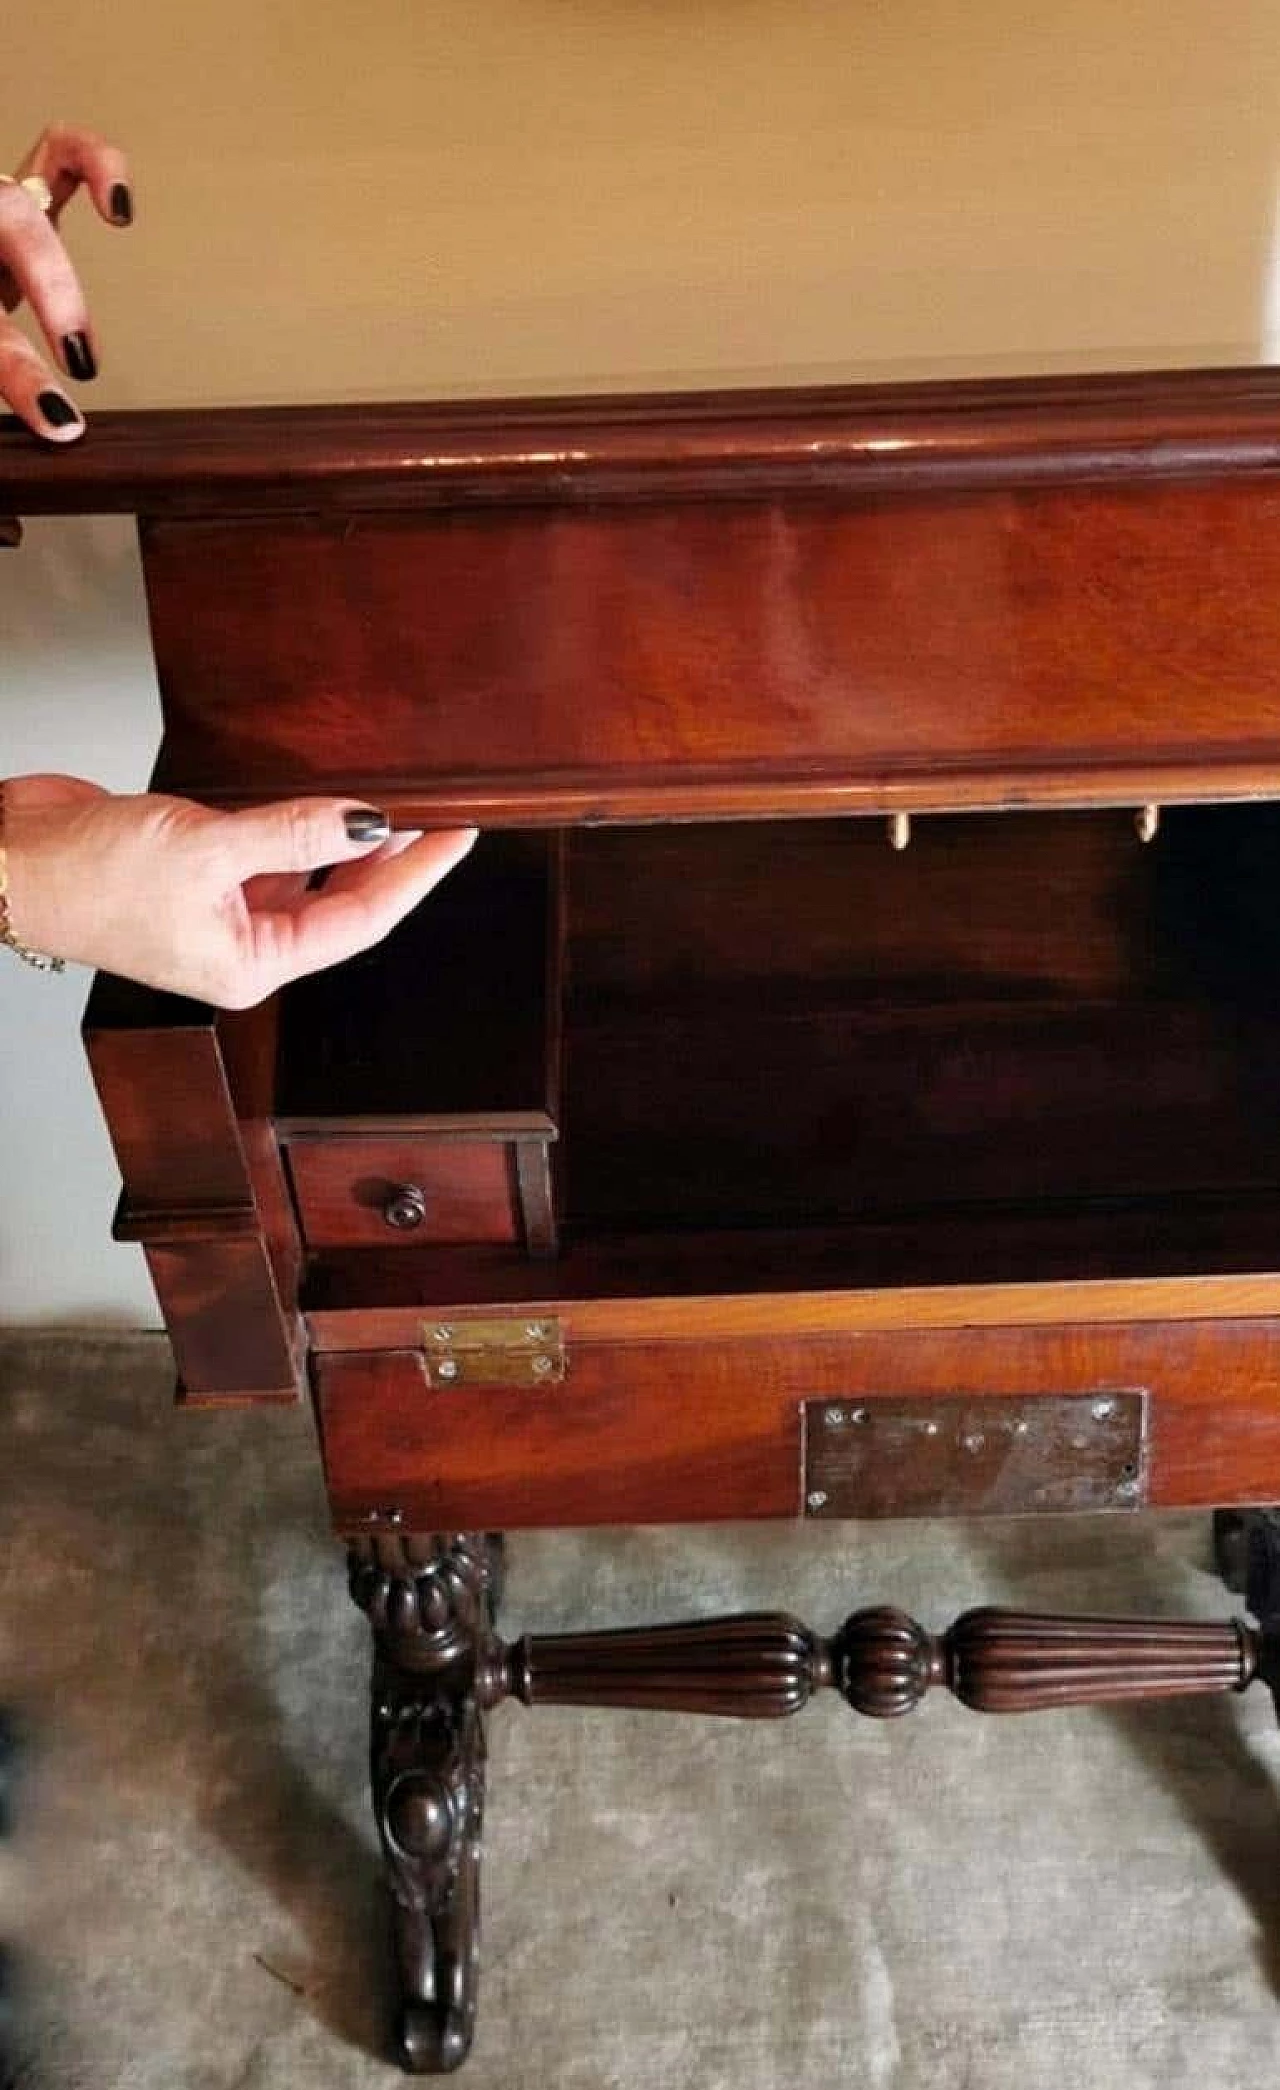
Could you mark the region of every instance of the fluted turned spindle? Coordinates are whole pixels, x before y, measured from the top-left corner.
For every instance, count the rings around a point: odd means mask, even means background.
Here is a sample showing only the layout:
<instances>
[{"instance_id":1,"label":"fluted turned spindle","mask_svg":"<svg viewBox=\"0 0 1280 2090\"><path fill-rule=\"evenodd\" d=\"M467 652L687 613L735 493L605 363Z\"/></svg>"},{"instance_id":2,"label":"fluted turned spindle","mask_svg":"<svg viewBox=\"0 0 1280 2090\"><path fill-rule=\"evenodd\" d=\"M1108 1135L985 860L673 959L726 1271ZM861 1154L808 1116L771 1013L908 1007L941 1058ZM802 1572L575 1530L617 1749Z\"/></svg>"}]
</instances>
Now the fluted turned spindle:
<instances>
[{"instance_id":1,"label":"fluted turned spindle","mask_svg":"<svg viewBox=\"0 0 1280 2090\"><path fill-rule=\"evenodd\" d=\"M483 1666L482 1694L488 1704L511 1695L525 1703L641 1708L759 1719L784 1717L797 1711L822 1687L837 1689L853 1710L870 1717L891 1718L910 1712L933 1686L945 1686L973 1710L996 1713L1241 1690L1259 1673L1270 1675L1274 1651L1266 1635L1241 1622L1176 1622L1025 1614L992 1608L969 1611L942 1637L933 1636L902 1611L879 1606L854 1613L830 1640L823 1640L786 1613L754 1613L681 1625L556 1636L527 1636L507 1647L494 1644Z\"/></svg>"},{"instance_id":2,"label":"fluted turned spindle","mask_svg":"<svg viewBox=\"0 0 1280 2090\"><path fill-rule=\"evenodd\" d=\"M1216 1693L1243 1689L1257 1672L1257 1635L1242 1623L1120 1620L1103 1617L1068 1618L982 1609L965 1614L946 1637L947 1682L952 1691L973 1709L990 1712L1019 1711L1157 1697Z\"/></svg>"},{"instance_id":3,"label":"fluted turned spindle","mask_svg":"<svg viewBox=\"0 0 1280 2090\"><path fill-rule=\"evenodd\" d=\"M800 1710L815 1690L830 1681L829 1659L823 1643L789 1615L759 1613L667 1626L554 1636L526 1636L506 1650L497 1696L515 1695L528 1705L552 1703L696 1712L755 1719L780 1718Z\"/></svg>"}]
</instances>

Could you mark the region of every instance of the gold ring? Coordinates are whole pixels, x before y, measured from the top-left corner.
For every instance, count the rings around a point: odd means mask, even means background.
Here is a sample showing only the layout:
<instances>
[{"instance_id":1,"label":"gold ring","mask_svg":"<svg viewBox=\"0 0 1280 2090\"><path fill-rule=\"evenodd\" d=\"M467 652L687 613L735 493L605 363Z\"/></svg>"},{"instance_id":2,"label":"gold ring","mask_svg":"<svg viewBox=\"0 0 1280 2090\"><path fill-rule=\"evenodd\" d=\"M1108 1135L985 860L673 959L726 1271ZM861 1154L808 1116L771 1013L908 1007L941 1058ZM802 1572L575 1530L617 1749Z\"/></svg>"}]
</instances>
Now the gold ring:
<instances>
[{"instance_id":1,"label":"gold ring","mask_svg":"<svg viewBox=\"0 0 1280 2090\"><path fill-rule=\"evenodd\" d=\"M52 207L53 199L50 187L43 177L34 174L20 179L6 175L0 175L0 184L18 186L28 193L42 211L48 213Z\"/></svg>"}]
</instances>

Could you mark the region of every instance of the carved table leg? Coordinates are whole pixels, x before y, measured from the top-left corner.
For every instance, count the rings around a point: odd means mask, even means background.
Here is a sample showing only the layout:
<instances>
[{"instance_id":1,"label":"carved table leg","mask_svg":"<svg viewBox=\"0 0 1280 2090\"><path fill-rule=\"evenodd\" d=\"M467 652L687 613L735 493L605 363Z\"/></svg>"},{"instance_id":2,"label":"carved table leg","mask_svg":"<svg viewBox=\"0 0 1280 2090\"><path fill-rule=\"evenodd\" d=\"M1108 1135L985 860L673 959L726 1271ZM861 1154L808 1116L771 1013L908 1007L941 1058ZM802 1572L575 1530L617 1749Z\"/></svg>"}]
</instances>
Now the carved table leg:
<instances>
[{"instance_id":1,"label":"carved table leg","mask_svg":"<svg viewBox=\"0 0 1280 2090\"><path fill-rule=\"evenodd\" d=\"M447 2072L465 2060L473 2033L478 1970L478 1884L484 1785L484 1715L498 1701L655 1709L763 1719L793 1715L818 1689L833 1688L860 1714L887 1719L910 1712L934 1685L946 1688L974 1710L1002 1713L1244 1689L1257 1678L1275 1693L1280 1685L1280 1601L1257 1624L1039 1615L989 1608L970 1611L939 1637L889 1606L857 1610L831 1638L821 1638L787 1613L754 1613L677 1625L498 1640L493 1617L500 1570L499 1542L483 1534L432 1537L374 1536L354 1541L350 1558L352 1592L375 1632L372 1773L375 1805L394 1908L396 1948L403 1998L397 2040L400 2062L413 2073Z\"/></svg>"},{"instance_id":2,"label":"carved table leg","mask_svg":"<svg viewBox=\"0 0 1280 2090\"><path fill-rule=\"evenodd\" d=\"M1220 1509L1214 1513L1213 1528L1215 1563L1227 1588L1246 1597L1250 1611L1259 1618L1280 1615L1280 1507L1257 1507L1241 1509Z\"/></svg>"},{"instance_id":3,"label":"carved table leg","mask_svg":"<svg viewBox=\"0 0 1280 2090\"><path fill-rule=\"evenodd\" d=\"M1213 1527L1215 1561L1227 1588L1244 1595L1249 1610L1260 1623L1262 1640L1272 1649L1280 1643L1280 1507L1216 1510ZM1269 1664L1264 1658L1259 1670L1271 1687L1280 1716L1280 1682L1274 1658Z\"/></svg>"},{"instance_id":4,"label":"carved table leg","mask_svg":"<svg viewBox=\"0 0 1280 2090\"><path fill-rule=\"evenodd\" d=\"M482 1536L458 1534L427 1538L379 1536L354 1542L349 1556L352 1597L369 1617L375 1634L371 1753L373 1798L391 1894L401 2003L396 2040L399 2060L410 2073L448 2072L465 2060L473 2035L478 1979L480 1849L484 1792L484 1720L477 1682L481 1655L491 1636L499 1563L498 1545Z\"/></svg>"}]
</instances>

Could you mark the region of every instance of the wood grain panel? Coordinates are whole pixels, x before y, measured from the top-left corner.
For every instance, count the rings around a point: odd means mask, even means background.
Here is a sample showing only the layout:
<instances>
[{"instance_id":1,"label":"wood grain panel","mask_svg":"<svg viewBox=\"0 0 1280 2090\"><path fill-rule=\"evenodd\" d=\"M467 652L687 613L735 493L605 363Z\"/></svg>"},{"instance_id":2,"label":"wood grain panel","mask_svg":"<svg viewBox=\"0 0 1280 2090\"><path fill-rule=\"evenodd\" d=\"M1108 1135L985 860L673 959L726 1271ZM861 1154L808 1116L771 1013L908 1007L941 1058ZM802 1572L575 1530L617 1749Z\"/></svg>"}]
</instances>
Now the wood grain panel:
<instances>
[{"instance_id":1,"label":"wood grain panel","mask_svg":"<svg viewBox=\"0 0 1280 2090\"><path fill-rule=\"evenodd\" d=\"M1280 1049L1280 1022L1176 1007L1071 1009L1032 1002L1024 1006L767 1014L764 1010L614 1019L569 1033L567 1219L584 1234L602 1228L816 1225L903 1212L939 1220L948 1209L961 1232L970 1202L1142 1198L1200 1191L1267 1191L1280 1181L1280 1131L1264 1108Z\"/></svg>"},{"instance_id":2,"label":"wood grain panel","mask_svg":"<svg viewBox=\"0 0 1280 2090\"><path fill-rule=\"evenodd\" d=\"M98 974L87 1005L83 1026L86 1049L131 1204L144 1208L238 1205L250 1202L249 1176L211 1009Z\"/></svg>"},{"instance_id":3,"label":"wood grain panel","mask_svg":"<svg viewBox=\"0 0 1280 2090\"><path fill-rule=\"evenodd\" d=\"M741 1341L783 1334L789 1339L850 1336L876 1332L1115 1324L1280 1320L1280 1272L1244 1276L1017 1284L985 1283L931 1288L811 1291L683 1296L649 1294L591 1297L546 1293L546 1272L538 1272L538 1295L507 1293L502 1303L513 1316L556 1319L575 1338L586 1342ZM423 1318L492 1318L496 1301L457 1305L438 1292L423 1305L387 1304L320 1308L307 1316L312 1342L320 1352L412 1349L420 1343Z\"/></svg>"},{"instance_id":4,"label":"wood grain panel","mask_svg":"<svg viewBox=\"0 0 1280 2090\"><path fill-rule=\"evenodd\" d=\"M147 584L167 726L161 778L170 789L237 800L306 786L360 790L488 823L540 818L654 817L672 790L744 812L814 809L814 792L854 792L851 803L891 805L893 786L915 781L931 803L1019 803L1048 773L1086 803L1116 795L1100 778L1126 771L1128 794L1152 795L1166 767L1222 774L1227 790L1267 772L1280 787L1280 491L1263 479L1188 486L1072 487L843 504L781 501L615 510L164 526L147 542Z\"/></svg>"},{"instance_id":5,"label":"wood grain panel","mask_svg":"<svg viewBox=\"0 0 1280 2090\"><path fill-rule=\"evenodd\" d=\"M742 1003L765 996L771 1009L841 994L871 1003L1075 996L1099 1000L1159 991L1171 968L1160 961L1176 934L1160 865L1171 847L1184 850L1206 813L1169 815L1160 834L1160 855L1139 848L1127 813L1040 812L941 816L916 823L908 850L895 853L876 823L816 820L579 829L568 838L567 902L573 1010ZM1219 814L1218 870L1196 851L1202 883L1237 894L1260 875L1232 861L1233 822L1258 816Z\"/></svg>"},{"instance_id":6,"label":"wood grain panel","mask_svg":"<svg viewBox=\"0 0 1280 2090\"><path fill-rule=\"evenodd\" d=\"M1162 1507L1273 1500L1280 1491L1280 1336L1266 1320L879 1332L856 1336L612 1341L568 1336L568 1377L550 1389L433 1390L429 1386L413 1351L321 1353L316 1365L321 1424L332 1505L340 1528L358 1529L370 1509L398 1508L412 1528L480 1528L793 1516L799 1513L799 1403L813 1397L978 1393L1020 1395L1145 1388L1151 1397L1150 1501Z\"/></svg>"},{"instance_id":7,"label":"wood grain panel","mask_svg":"<svg viewBox=\"0 0 1280 2090\"><path fill-rule=\"evenodd\" d=\"M302 1331L297 1312L298 1251L292 1220L284 1201L273 1137L261 1119L241 1131L213 1010L98 974L87 1005L83 1034L124 1182L121 1235L143 1243L177 1361L184 1400L294 1400L300 1391Z\"/></svg>"},{"instance_id":8,"label":"wood grain panel","mask_svg":"<svg viewBox=\"0 0 1280 2090\"><path fill-rule=\"evenodd\" d=\"M303 1362L298 1341L302 1331L280 1297L265 1239L260 1232L245 1239L182 1245L166 1241L146 1244L147 1260L173 1347L179 1377L178 1396L183 1405L230 1405L296 1402Z\"/></svg>"}]
</instances>

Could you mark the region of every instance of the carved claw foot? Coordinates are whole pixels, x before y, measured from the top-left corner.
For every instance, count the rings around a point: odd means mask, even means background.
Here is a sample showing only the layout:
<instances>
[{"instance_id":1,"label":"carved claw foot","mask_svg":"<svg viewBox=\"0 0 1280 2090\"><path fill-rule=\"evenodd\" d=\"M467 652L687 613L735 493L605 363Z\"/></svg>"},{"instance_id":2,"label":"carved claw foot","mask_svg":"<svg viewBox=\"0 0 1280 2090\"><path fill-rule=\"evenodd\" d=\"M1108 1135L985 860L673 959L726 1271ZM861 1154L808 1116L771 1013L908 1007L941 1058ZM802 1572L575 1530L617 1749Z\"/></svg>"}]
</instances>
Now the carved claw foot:
<instances>
[{"instance_id":1,"label":"carved claw foot","mask_svg":"<svg viewBox=\"0 0 1280 2090\"><path fill-rule=\"evenodd\" d=\"M1217 1509L1213 1521L1214 1564L1228 1589L1245 1596L1249 1609L1259 1620L1280 1615L1280 1508Z\"/></svg>"},{"instance_id":2,"label":"carved claw foot","mask_svg":"<svg viewBox=\"0 0 1280 2090\"><path fill-rule=\"evenodd\" d=\"M443 1539L375 1539L356 1543L351 1556L351 1594L370 1617L375 1633L371 1765L374 1806L392 1901L394 1943L401 1997L395 2039L398 2060L411 2073L444 2073L460 2067L470 2048L475 2022L479 1964L479 1873L484 1792L485 1731L477 1683L491 1630L499 1567L498 1546L485 1538L460 1535Z\"/></svg>"},{"instance_id":3,"label":"carved claw foot","mask_svg":"<svg viewBox=\"0 0 1280 2090\"><path fill-rule=\"evenodd\" d=\"M1220 1509L1214 1513L1213 1534L1215 1563L1227 1588L1244 1596L1248 1609L1261 1626L1257 1673L1271 1691L1280 1718L1280 1507L1262 1507L1239 1509Z\"/></svg>"},{"instance_id":4,"label":"carved claw foot","mask_svg":"<svg viewBox=\"0 0 1280 2090\"><path fill-rule=\"evenodd\" d=\"M479 1933L479 1870L484 1788L484 1740L481 1716L469 1694L453 1705L422 1689L421 1681L381 1666L375 1676L373 1759L374 1804L392 1898L395 1951L402 1999L396 2033L397 2057L410 2073L447 2072L462 2064L471 2046L477 2001Z\"/></svg>"}]
</instances>

